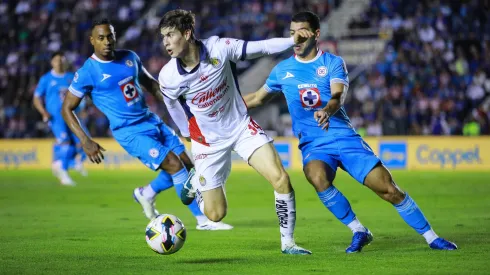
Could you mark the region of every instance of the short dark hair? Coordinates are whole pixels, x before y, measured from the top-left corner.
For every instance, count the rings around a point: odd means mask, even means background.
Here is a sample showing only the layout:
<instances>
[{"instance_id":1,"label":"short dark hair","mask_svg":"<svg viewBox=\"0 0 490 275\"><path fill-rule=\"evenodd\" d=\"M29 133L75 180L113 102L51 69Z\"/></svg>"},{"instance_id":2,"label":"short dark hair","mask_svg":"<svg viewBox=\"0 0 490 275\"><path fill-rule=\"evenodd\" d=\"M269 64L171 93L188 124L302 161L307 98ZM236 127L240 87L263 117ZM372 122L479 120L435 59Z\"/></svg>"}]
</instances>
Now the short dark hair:
<instances>
[{"instance_id":1,"label":"short dark hair","mask_svg":"<svg viewBox=\"0 0 490 275\"><path fill-rule=\"evenodd\" d=\"M59 55L60 56L64 56L64 52L60 50L56 51L51 54L51 60L55 57Z\"/></svg>"},{"instance_id":2,"label":"short dark hair","mask_svg":"<svg viewBox=\"0 0 490 275\"><path fill-rule=\"evenodd\" d=\"M303 11L297 13L293 16L291 21L294 22L307 22L313 30L314 31L320 29L320 20L318 16L314 13L309 11Z\"/></svg>"},{"instance_id":3,"label":"short dark hair","mask_svg":"<svg viewBox=\"0 0 490 275\"><path fill-rule=\"evenodd\" d=\"M96 26L103 25L112 25L111 21L109 19L105 18L101 19L97 19L92 21L91 30L93 30Z\"/></svg>"},{"instance_id":4,"label":"short dark hair","mask_svg":"<svg viewBox=\"0 0 490 275\"><path fill-rule=\"evenodd\" d=\"M195 15L190 11L185 10L181 9L177 9L168 12L164 15L159 24L159 31L163 28L172 28L174 27L182 33L183 33L187 30L191 30L191 37L195 40L194 26L195 28Z\"/></svg>"}]
</instances>

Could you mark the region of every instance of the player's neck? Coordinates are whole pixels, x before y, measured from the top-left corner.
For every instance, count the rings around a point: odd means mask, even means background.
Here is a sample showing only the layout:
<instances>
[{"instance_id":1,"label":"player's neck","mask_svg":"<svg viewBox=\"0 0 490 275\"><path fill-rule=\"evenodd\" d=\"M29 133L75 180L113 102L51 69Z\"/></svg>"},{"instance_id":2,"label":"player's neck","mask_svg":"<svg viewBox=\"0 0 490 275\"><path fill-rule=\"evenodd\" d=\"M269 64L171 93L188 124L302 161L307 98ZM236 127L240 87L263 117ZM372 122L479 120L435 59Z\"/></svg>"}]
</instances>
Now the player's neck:
<instances>
[{"instance_id":1,"label":"player's neck","mask_svg":"<svg viewBox=\"0 0 490 275\"><path fill-rule=\"evenodd\" d=\"M314 47L307 55L303 56L301 56L297 55L297 58L302 61L309 61L317 57L319 51L318 48Z\"/></svg>"},{"instance_id":2,"label":"player's neck","mask_svg":"<svg viewBox=\"0 0 490 275\"><path fill-rule=\"evenodd\" d=\"M183 56L180 60L184 68L190 70L192 69L199 64L200 57L199 56L199 46L195 43L191 43L189 46L187 53Z\"/></svg>"},{"instance_id":3,"label":"player's neck","mask_svg":"<svg viewBox=\"0 0 490 275\"><path fill-rule=\"evenodd\" d=\"M111 52L111 54L107 56L104 56L95 52L94 51L94 55L99 59L103 61L110 61L114 60L114 52Z\"/></svg>"}]
</instances>

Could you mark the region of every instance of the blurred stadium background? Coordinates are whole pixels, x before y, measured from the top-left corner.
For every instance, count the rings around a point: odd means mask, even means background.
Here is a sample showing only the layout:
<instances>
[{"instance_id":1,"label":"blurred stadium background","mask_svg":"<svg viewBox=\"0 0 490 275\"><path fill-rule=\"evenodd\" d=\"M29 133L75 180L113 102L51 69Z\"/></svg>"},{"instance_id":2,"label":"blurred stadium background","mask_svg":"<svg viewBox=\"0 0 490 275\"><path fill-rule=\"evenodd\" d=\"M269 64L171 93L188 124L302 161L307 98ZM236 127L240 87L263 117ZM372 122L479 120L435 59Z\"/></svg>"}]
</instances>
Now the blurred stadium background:
<instances>
[{"instance_id":1,"label":"blurred stadium background","mask_svg":"<svg viewBox=\"0 0 490 275\"><path fill-rule=\"evenodd\" d=\"M345 105L354 125L389 168L410 170L394 172L399 184L414 196L438 229L464 249L453 254L428 254L424 243L399 220L389 207L344 174L339 174L339 187L352 200L353 206L381 236L372 250L363 257L345 259L342 251L350 236L318 202L300 171L301 159L291 129L291 121L284 99L279 97L266 107L251 111L254 117L276 140L276 145L285 166L289 168L297 194L299 211L298 236L322 257L292 263L276 255L277 224L270 203L270 189L263 180L248 171L247 165L237 157L227 188L230 200L229 222L236 226L236 231L215 235L192 231L188 243L181 252L166 260L168 270L188 272L211 269L224 273L234 269L234 274L270 272L271 268L291 273L326 272L335 270L345 272L345 262L349 262L351 272L406 274L408 265L413 273L484 273L488 270L489 228L490 217L488 213L490 190L485 184L490 176L490 111L490 0L418 0L412 1L390 0L154 0L0 0L0 235L0 273L74 273L78 274L155 272L156 259L150 256L142 238L145 221L130 199L131 188L148 182L155 176L138 161L127 155L111 138L107 119L89 102L79 116L92 135L107 149L104 165L88 165L89 178L74 177L80 185L72 190L54 187L57 181L50 173L53 138L48 127L32 105L33 92L41 75L50 70L49 60L52 52L64 49L73 72L93 53L88 38L92 19L106 17L112 20L118 36L118 48L128 48L139 54L148 70L156 76L169 58L162 50L161 40L156 28L162 15L174 8L192 9L196 15L198 39L214 35L252 40L288 36L290 16L300 10L312 10L322 18L320 48L342 56L348 65L351 84ZM289 52L282 55L238 63L240 88L243 94L255 91L262 85L275 64L293 53ZM192 218L171 191L160 196L158 206L183 218L187 225ZM151 110L166 118L165 109L148 94L147 102ZM253 208L244 197L242 193L254 200ZM237 246L221 245L223 238Z\"/></svg>"}]
</instances>

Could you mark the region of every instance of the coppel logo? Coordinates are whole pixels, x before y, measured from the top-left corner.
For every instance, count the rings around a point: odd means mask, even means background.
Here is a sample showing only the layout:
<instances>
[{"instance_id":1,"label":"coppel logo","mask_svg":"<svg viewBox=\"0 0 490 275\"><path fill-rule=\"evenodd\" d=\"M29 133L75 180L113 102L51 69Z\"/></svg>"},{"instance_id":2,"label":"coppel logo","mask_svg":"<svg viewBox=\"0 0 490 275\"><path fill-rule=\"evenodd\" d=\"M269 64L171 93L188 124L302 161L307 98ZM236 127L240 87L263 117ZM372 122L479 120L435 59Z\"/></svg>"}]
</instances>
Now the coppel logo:
<instances>
[{"instance_id":1,"label":"coppel logo","mask_svg":"<svg viewBox=\"0 0 490 275\"><path fill-rule=\"evenodd\" d=\"M33 148L30 150L15 150L17 151L9 150L0 150L0 165L2 165L6 168L13 167L17 168L22 165L27 164L37 163L38 161L37 152L37 148Z\"/></svg>"},{"instance_id":2,"label":"coppel logo","mask_svg":"<svg viewBox=\"0 0 490 275\"><path fill-rule=\"evenodd\" d=\"M404 142L381 142L379 146L379 154L382 161L388 168L401 169L406 168L407 164L407 144Z\"/></svg>"},{"instance_id":3,"label":"coppel logo","mask_svg":"<svg viewBox=\"0 0 490 275\"><path fill-rule=\"evenodd\" d=\"M453 169L462 164L480 164L481 160L479 152L480 152L479 148L476 144L475 147L471 149L463 149L445 148L441 149L437 148L432 148L428 145L420 145L417 149L417 159L419 163L424 164L438 164L442 168L450 165Z\"/></svg>"}]
</instances>

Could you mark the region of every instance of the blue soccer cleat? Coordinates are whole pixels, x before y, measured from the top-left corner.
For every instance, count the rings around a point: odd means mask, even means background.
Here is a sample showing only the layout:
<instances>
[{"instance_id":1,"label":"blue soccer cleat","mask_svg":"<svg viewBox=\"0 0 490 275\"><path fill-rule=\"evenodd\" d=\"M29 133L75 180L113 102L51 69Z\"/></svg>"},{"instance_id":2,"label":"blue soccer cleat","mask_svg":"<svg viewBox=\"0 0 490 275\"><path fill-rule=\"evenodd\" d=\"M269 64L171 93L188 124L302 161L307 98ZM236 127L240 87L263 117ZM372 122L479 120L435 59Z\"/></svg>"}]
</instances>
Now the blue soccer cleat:
<instances>
[{"instance_id":1,"label":"blue soccer cleat","mask_svg":"<svg viewBox=\"0 0 490 275\"><path fill-rule=\"evenodd\" d=\"M312 252L308 250L298 246L296 244L289 246L285 247L282 251L283 254L298 255L311 255L312 253Z\"/></svg>"},{"instance_id":2,"label":"blue soccer cleat","mask_svg":"<svg viewBox=\"0 0 490 275\"><path fill-rule=\"evenodd\" d=\"M373 237L372 233L368 230L366 228L367 232L356 232L353 236L351 244L346 250L346 253L352 253L361 252L362 248L367 245L371 243L373 241Z\"/></svg>"},{"instance_id":3,"label":"blue soccer cleat","mask_svg":"<svg viewBox=\"0 0 490 275\"><path fill-rule=\"evenodd\" d=\"M180 197L181 200L184 205L190 205L194 199L196 195L196 191L193 187L191 181L195 173L195 169L193 167L189 172L188 178L184 184L181 192Z\"/></svg>"},{"instance_id":4,"label":"blue soccer cleat","mask_svg":"<svg viewBox=\"0 0 490 275\"><path fill-rule=\"evenodd\" d=\"M457 249L457 245L456 244L439 237L429 244L429 246L431 249L438 250L455 250Z\"/></svg>"}]
</instances>

